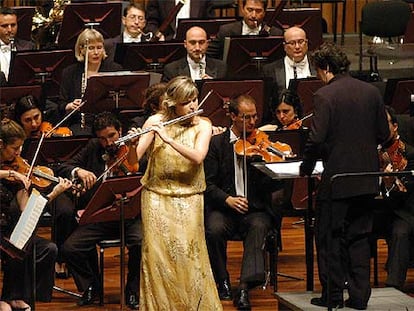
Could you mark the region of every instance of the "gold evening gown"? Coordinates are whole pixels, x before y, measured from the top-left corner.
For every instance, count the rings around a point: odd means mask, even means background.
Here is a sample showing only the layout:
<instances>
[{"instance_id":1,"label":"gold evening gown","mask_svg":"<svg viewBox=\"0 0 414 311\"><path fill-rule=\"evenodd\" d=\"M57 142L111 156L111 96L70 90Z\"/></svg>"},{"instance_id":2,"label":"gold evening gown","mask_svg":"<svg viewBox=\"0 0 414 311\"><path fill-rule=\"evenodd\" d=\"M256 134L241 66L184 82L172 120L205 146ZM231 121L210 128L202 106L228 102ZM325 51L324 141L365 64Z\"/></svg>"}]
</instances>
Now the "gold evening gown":
<instances>
[{"instance_id":1,"label":"gold evening gown","mask_svg":"<svg viewBox=\"0 0 414 311\"><path fill-rule=\"evenodd\" d=\"M144 188L142 192L142 217L144 238L143 242L140 287L140 311L152 311L156 310L177 311L203 310L208 311L223 309L219 299L216 286L211 269L205 240L203 194L205 187L205 181L203 165L197 165L185 158L155 135L155 139L149 149L149 161L147 169L142 181ZM196 136L199 130L199 125L185 126L175 124L166 128L170 137L187 146L194 147Z\"/></svg>"}]
</instances>

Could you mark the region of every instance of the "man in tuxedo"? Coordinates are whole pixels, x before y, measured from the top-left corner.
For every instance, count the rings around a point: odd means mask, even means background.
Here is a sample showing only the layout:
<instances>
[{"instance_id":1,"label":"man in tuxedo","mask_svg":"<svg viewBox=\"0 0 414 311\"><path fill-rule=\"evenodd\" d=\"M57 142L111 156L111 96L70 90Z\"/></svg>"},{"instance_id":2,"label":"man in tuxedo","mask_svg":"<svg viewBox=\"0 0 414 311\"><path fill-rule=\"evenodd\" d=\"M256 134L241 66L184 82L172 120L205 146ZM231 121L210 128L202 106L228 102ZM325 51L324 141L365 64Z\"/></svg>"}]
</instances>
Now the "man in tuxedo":
<instances>
[{"instance_id":1,"label":"man in tuxedo","mask_svg":"<svg viewBox=\"0 0 414 311\"><path fill-rule=\"evenodd\" d=\"M4 78L0 73L0 83L5 83L3 79L8 80L9 74L11 54L12 51L33 50L35 46L32 42L26 40L20 39L16 37L18 26L17 19L17 15L16 11L11 8L6 7L2 7L0 10L0 71L4 74Z\"/></svg>"},{"instance_id":2,"label":"man in tuxedo","mask_svg":"<svg viewBox=\"0 0 414 311\"><path fill-rule=\"evenodd\" d=\"M359 310L366 310L371 293L370 282L370 246L368 238L372 228L374 198L379 192L378 178L367 176L338 178L331 183L332 176L343 173L379 172L379 166L377 146L391 137L381 94L376 87L350 76L349 71L350 63L345 53L333 44L325 42L312 55L312 61L317 69L318 76L326 85L318 90L313 97L314 109L310 133L304 151L300 172L302 176L311 175L317 159L322 158L325 167L318 188L315 210L315 238L317 253L319 279L322 286L322 295L311 299L311 304L323 307L340 308L344 306ZM344 302L343 293L346 284L350 298ZM327 284L330 276L330 286Z\"/></svg>"},{"instance_id":3,"label":"man in tuxedo","mask_svg":"<svg viewBox=\"0 0 414 311\"><path fill-rule=\"evenodd\" d=\"M294 26L287 29L284 34L284 45L285 57L263 66L263 76L272 79L272 103L276 103L280 93L284 89L289 87L290 80L293 79L305 78L316 75L316 71L312 67L308 59L307 52L308 54L308 41L306 33L301 27Z\"/></svg>"},{"instance_id":4,"label":"man in tuxedo","mask_svg":"<svg viewBox=\"0 0 414 311\"><path fill-rule=\"evenodd\" d=\"M260 35L263 28L263 21L265 16L268 0L243 0L242 14L243 18L242 20L222 25L219 29L216 38L212 43L212 45L209 50L209 54L216 57L221 58L223 57L223 49L225 37L239 36L244 35ZM283 30L279 28L272 26L269 32L269 35L274 36L283 36Z\"/></svg>"},{"instance_id":5,"label":"man in tuxedo","mask_svg":"<svg viewBox=\"0 0 414 311\"><path fill-rule=\"evenodd\" d=\"M113 38L107 39L105 41L105 50L107 51L108 57L112 60L114 60L115 52L117 43L145 42L151 40L152 33L146 34L146 22L145 11L143 7L139 4L135 3L130 3L123 11L122 23L124 27L123 33Z\"/></svg>"},{"instance_id":6,"label":"man in tuxedo","mask_svg":"<svg viewBox=\"0 0 414 311\"><path fill-rule=\"evenodd\" d=\"M210 9L212 0L179 0L185 4L179 11L176 16L168 26L166 30L162 34L164 40L170 40L174 38L177 30L177 19L199 18L204 19L214 17L213 13ZM174 0L149 0L146 8L147 12L148 29L155 34L165 19L167 19L178 1Z\"/></svg>"},{"instance_id":7,"label":"man in tuxedo","mask_svg":"<svg viewBox=\"0 0 414 311\"><path fill-rule=\"evenodd\" d=\"M191 77L193 81L204 79L217 79L224 78L226 75L227 66L223 61L212 58L205 55L209 42L207 35L204 29L195 26L190 28L186 33L186 40L184 41L184 45L187 51L187 56L171 63L167 64L164 68L163 76L162 80L166 82L179 75L183 75Z\"/></svg>"},{"instance_id":8,"label":"man in tuxedo","mask_svg":"<svg viewBox=\"0 0 414 311\"><path fill-rule=\"evenodd\" d=\"M255 168L250 165L244 168L242 159L235 154L234 143L242 136L245 129L247 137L256 129L257 113L255 100L251 96L243 94L230 101L229 112L232 122L230 129L221 134L212 137L208 153L204 163L207 187L205 193L205 225L207 245L212 269L218 288L220 300L232 300L232 294L229 274L226 267L227 261L227 241L233 239L237 236L243 241L243 255L240 276L240 281L234 303L238 310L250 310L249 290L265 282L265 261L262 248L266 235L273 229L280 230L281 216L279 210L272 209L270 197L272 192L280 187L280 183L272 183L270 178L264 176ZM248 180L244 178L243 169L247 169Z\"/></svg>"}]
</instances>

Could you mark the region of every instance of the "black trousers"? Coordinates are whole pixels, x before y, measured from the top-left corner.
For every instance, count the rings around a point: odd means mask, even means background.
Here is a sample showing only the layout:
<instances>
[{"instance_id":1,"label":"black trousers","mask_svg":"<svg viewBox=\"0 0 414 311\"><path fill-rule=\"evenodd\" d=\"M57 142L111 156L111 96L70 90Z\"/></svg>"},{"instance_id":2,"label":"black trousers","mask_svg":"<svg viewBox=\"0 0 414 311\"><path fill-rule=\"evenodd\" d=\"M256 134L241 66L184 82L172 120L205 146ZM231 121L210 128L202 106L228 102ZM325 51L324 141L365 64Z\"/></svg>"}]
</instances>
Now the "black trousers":
<instances>
[{"instance_id":1,"label":"black trousers","mask_svg":"<svg viewBox=\"0 0 414 311\"><path fill-rule=\"evenodd\" d=\"M212 269L216 282L222 281L224 279L229 277L226 267L227 261L227 241L234 239L237 235L243 242L243 248L244 248L241 268L240 283L246 283L255 286L264 282L265 278L265 263L263 249L265 238L269 231L274 228L271 216L264 212L256 212L245 215L233 213L224 213L220 211L214 210L206 213L206 237L208 250Z\"/></svg>"},{"instance_id":2,"label":"black trousers","mask_svg":"<svg viewBox=\"0 0 414 311\"><path fill-rule=\"evenodd\" d=\"M96 247L97 242L104 239L114 239L119 238L120 234L119 222L105 222L103 223L95 223L78 226L75 230L64 243L63 248L63 255L69 269L72 274L76 285L79 291L83 292L91 285L98 286L99 282L99 269L97 252ZM142 237L141 218L125 221L126 245L128 249L128 271L126 291L137 293L139 285L139 278L141 255L141 247Z\"/></svg>"},{"instance_id":3,"label":"black trousers","mask_svg":"<svg viewBox=\"0 0 414 311\"><path fill-rule=\"evenodd\" d=\"M347 281L348 285L348 290L350 298L356 303L361 304L367 304L371 293L370 282L370 253L369 235L372 229L372 213L371 208L373 204L373 198L364 196L345 199L344 200L322 201L318 200L316 203L315 224L315 236L317 252L317 258L319 274L319 279L322 286L322 298L327 300L327 287L328 273L330 273L332 289L332 300L337 301L343 299L343 290ZM328 248L328 235L331 234L331 249ZM331 215L331 231L329 231L329 225ZM328 259L330 269L328 270Z\"/></svg>"},{"instance_id":4,"label":"black trousers","mask_svg":"<svg viewBox=\"0 0 414 311\"><path fill-rule=\"evenodd\" d=\"M2 300L23 300L28 303L31 301L32 293L33 254L29 251L23 260L13 259L6 255L1 258L4 265L4 271L2 295ZM43 238L35 236L31 242L35 243L36 251L36 300L44 302L51 301L54 282L54 266L57 254L57 248L55 244ZM32 250L32 246L28 245L28 250Z\"/></svg>"}]
</instances>

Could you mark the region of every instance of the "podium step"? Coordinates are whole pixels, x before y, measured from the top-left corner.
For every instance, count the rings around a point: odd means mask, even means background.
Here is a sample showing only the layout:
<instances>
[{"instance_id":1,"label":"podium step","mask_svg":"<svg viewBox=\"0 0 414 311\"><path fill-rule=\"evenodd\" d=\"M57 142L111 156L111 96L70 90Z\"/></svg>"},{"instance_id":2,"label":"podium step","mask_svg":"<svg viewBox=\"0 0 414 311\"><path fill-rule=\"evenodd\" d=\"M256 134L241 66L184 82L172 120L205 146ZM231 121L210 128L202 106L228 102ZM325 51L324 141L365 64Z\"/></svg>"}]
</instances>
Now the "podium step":
<instances>
[{"instance_id":1,"label":"podium step","mask_svg":"<svg viewBox=\"0 0 414 311\"><path fill-rule=\"evenodd\" d=\"M378 311L414 311L414 298L400 291L393 288L374 288L372 291L371 297L369 301L367 310ZM320 296L320 293L312 292L305 292L287 293L277 292L275 295L278 302L278 310L311 311L319 311L324 309L310 304L311 298ZM351 311L356 309L347 308L343 308L342 311ZM345 291L345 299L348 297Z\"/></svg>"}]
</instances>

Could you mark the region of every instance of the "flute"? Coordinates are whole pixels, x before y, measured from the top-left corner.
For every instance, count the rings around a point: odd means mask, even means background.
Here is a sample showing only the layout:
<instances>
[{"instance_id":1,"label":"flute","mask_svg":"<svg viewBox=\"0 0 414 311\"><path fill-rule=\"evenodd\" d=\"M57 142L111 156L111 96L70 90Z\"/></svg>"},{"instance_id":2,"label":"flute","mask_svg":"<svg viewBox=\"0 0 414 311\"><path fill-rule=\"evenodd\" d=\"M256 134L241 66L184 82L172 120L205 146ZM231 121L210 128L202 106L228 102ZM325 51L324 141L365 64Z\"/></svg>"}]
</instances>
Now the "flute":
<instances>
[{"instance_id":1,"label":"flute","mask_svg":"<svg viewBox=\"0 0 414 311\"><path fill-rule=\"evenodd\" d=\"M144 129L137 133L132 133L124 136L120 138L116 141L114 143L115 145L119 145L149 132L153 131L155 127L150 127ZM203 109L199 109L199 110L193 112L171 120L164 122L161 123L162 126L166 126L174 124L183 121L192 117L203 113Z\"/></svg>"}]
</instances>

